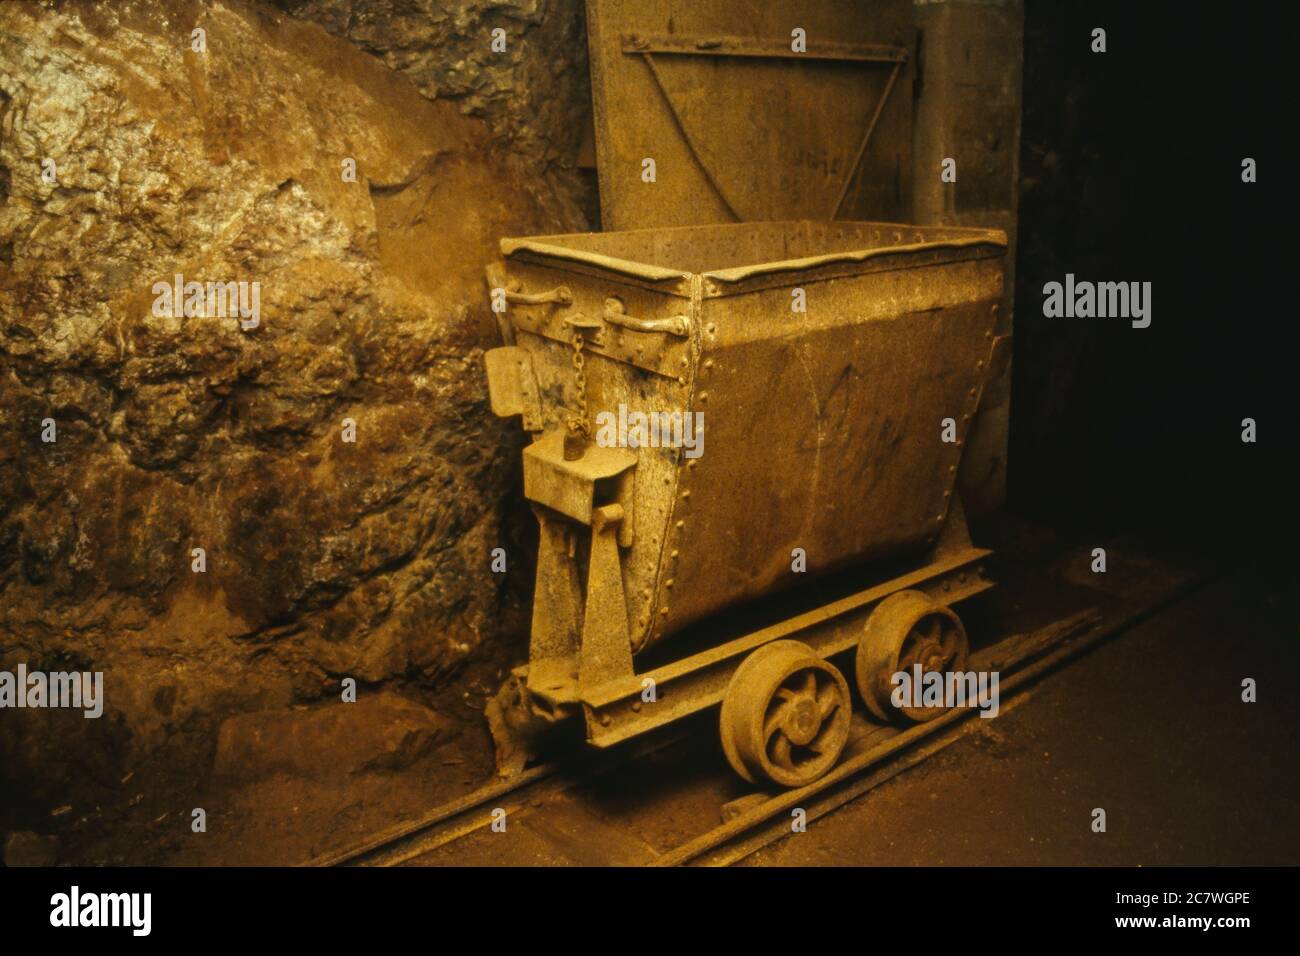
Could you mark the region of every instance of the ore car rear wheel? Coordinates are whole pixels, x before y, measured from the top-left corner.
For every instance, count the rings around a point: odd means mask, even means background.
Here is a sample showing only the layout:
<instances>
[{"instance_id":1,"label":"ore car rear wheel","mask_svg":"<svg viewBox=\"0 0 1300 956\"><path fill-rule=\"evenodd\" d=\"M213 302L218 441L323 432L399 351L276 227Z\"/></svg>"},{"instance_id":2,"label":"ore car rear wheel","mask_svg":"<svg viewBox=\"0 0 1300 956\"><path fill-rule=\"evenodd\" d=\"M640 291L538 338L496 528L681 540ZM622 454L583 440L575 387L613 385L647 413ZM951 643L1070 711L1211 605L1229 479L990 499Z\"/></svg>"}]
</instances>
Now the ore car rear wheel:
<instances>
[{"instance_id":1,"label":"ore car rear wheel","mask_svg":"<svg viewBox=\"0 0 1300 956\"><path fill-rule=\"evenodd\" d=\"M848 738L851 702L847 682L836 668L816 656L806 644L784 640L770 643L752 652L735 672L725 695L720 714L720 736L729 763L740 776L751 783L773 783L786 787L797 787L813 782L827 772L838 759Z\"/></svg>"},{"instance_id":2,"label":"ore car rear wheel","mask_svg":"<svg viewBox=\"0 0 1300 956\"><path fill-rule=\"evenodd\" d=\"M961 621L952 610L919 591L902 591L885 598L870 614L860 638L855 667L856 683L869 712L886 722L900 715L913 722L925 722L942 714L946 707L896 706L891 700L896 672L904 672L914 679L915 665L920 664L922 673L964 671L969 657L968 639Z\"/></svg>"}]
</instances>

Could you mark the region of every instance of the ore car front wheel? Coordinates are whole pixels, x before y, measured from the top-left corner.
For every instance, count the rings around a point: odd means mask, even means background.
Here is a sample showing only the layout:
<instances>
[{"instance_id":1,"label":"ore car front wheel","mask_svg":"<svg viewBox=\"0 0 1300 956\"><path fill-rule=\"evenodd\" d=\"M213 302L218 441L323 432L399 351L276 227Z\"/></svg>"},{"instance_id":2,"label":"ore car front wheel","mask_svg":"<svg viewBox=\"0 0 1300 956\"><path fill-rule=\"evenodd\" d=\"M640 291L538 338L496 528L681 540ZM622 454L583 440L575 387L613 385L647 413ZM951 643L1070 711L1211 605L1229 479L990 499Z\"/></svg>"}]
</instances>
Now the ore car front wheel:
<instances>
[{"instance_id":1,"label":"ore car front wheel","mask_svg":"<svg viewBox=\"0 0 1300 956\"><path fill-rule=\"evenodd\" d=\"M798 787L813 782L827 772L839 758L849 735L851 702L847 682L837 669L820 658L805 644L784 639L767 644L752 652L736 671L723 698L720 719L720 737L729 763L740 776L751 783L772 783L785 787Z\"/></svg>"},{"instance_id":2,"label":"ore car front wheel","mask_svg":"<svg viewBox=\"0 0 1300 956\"><path fill-rule=\"evenodd\" d=\"M969 655L968 639L961 621L953 611L920 591L908 590L890 595L872 610L859 641L855 666L856 683L869 712L885 722L900 714L909 721L924 722L939 716L947 708L919 706L908 703L898 707L891 698L896 687L895 674L904 673L915 683L916 666L920 665L921 673L965 671Z\"/></svg>"}]
</instances>

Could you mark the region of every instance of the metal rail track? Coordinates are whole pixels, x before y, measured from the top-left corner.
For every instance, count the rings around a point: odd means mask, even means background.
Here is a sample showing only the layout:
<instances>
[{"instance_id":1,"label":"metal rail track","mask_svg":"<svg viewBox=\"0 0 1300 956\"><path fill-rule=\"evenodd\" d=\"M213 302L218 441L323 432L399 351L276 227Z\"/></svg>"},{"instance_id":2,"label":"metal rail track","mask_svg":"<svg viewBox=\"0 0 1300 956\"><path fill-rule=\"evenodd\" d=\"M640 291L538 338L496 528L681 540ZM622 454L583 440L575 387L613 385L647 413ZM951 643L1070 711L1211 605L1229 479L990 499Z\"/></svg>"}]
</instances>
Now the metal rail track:
<instances>
[{"instance_id":1,"label":"metal rail track","mask_svg":"<svg viewBox=\"0 0 1300 956\"><path fill-rule=\"evenodd\" d=\"M978 722L971 708L955 708L925 723L903 728L874 726L851 741L843 758L830 772L810 785L773 794L755 793L724 806L724 822L662 854L649 854L643 863L653 866L701 865L722 866L734 864L789 834L789 812L801 807L809 822L825 815L963 738ZM687 735L681 732L653 738L614 754L591 753L571 762L539 764L512 778L495 781L431 810L428 814L302 864L309 866L395 866L407 863L491 826L493 809L504 808L509 816L528 806L542 807L549 798L679 742ZM1099 644L1170 607L1203 581L1189 578L1161 595L1104 622L1096 611L1082 612L1034 632L1009 637L972 655L971 669L1001 671L1000 697L1012 698L1028 685Z\"/></svg>"},{"instance_id":2,"label":"metal rail track","mask_svg":"<svg viewBox=\"0 0 1300 956\"><path fill-rule=\"evenodd\" d=\"M576 759L537 764L512 777L496 780L436 807L416 820L406 822L370 836L359 842L321 855L298 865L308 867L356 866L386 867L400 865L487 827L492 823L491 812L499 806L512 816L515 810L614 770L680 741L686 734L679 731L654 736L616 753L586 752Z\"/></svg>"},{"instance_id":3,"label":"metal rail track","mask_svg":"<svg viewBox=\"0 0 1300 956\"><path fill-rule=\"evenodd\" d=\"M405 823L373 835L360 843L319 856L299 865L308 867L396 865L454 840L486 824L481 821L467 828L471 814L494 804L503 798L553 777L558 768L555 764L539 764L511 778L494 781L437 807L417 820Z\"/></svg>"},{"instance_id":4,"label":"metal rail track","mask_svg":"<svg viewBox=\"0 0 1300 956\"><path fill-rule=\"evenodd\" d=\"M955 708L930 721L899 731L852 754L813 784L778 794L650 862L655 866L696 865L729 866L789 834L788 815L793 808L802 807L809 822L827 814L961 739L974 726L975 712L968 708ZM1078 615L1046 630L1058 633L1027 636L1038 637L1039 651L1009 663L1018 668L1000 680L1000 695L1004 701L1026 686L1115 635L1130 628L1171 605L1191 587L1186 586L1173 595L1103 625L1093 616ZM975 654L971 662L973 669L1002 669L1003 665L991 668ZM776 824L751 835L754 830L776 819Z\"/></svg>"}]
</instances>

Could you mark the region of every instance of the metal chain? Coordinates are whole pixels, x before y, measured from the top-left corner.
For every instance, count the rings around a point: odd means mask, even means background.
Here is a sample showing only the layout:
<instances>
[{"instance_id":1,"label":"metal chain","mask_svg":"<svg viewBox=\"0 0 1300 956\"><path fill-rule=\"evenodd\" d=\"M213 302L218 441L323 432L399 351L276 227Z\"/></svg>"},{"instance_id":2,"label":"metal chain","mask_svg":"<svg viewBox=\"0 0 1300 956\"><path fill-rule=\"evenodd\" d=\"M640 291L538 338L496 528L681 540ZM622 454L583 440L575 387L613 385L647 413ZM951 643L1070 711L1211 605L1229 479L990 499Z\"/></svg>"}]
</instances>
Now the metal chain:
<instances>
[{"instance_id":1,"label":"metal chain","mask_svg":"<svg viewBox=\"0 0 1300 956\"><path fill-rule=\"evenodd\" d=\"M580 434L586 439L590 437L584 365L585 361L583 353L584 337L581 330L576 330L572 341L573 351L572 363L574 371L574 380L577 403L577 417L568 419L568 427L570 434Z\"/></svg>"}]
</instances>

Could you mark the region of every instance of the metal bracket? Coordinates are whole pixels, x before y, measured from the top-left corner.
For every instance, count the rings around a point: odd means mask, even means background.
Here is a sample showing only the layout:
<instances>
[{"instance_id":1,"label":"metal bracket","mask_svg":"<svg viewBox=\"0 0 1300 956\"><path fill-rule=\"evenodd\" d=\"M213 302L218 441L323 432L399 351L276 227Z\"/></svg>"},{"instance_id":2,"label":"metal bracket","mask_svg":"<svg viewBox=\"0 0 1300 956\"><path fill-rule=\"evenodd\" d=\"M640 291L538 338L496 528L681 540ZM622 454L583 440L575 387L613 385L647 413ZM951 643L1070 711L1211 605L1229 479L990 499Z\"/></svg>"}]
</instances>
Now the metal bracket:
<instances>
[{"instance_id":1,"label":"metal bracket","mask_svg":"<svg viewBox=\"0 0 1300 956\"><path fill-rule=\"evenodd\" d=\"M533 506L539 525L539 548L531 631L527 682L530 693L554 707L576 700L581 594L575 561L571 553L573 526L543 507Z\"/></svg>"},{"instance_id":2,"label":"metal bracket","mask_svg":"<svg viewBox=\"0 0 1300 956\"><path fill-rule=\"evenodd\" d=\"M596 497L598 482L618 478L637 464L636 454L628 449L593 444L587 447L584 456L575 460L565 459L563 452L565 432L561 428L545 434L523 451L524 494L529 500L541 504L581 524L594 524L599 507Z\"/></svg>"},{"instance_id":3,"label":"metal bracket","mask_svg":"<svg viewBox=\"0 0 1300 956\"><path fill-rule=\"evenodd\" d=\"M500 417L522 415L523 428L531 433L542 429L542 418L537 387L530 355L520 346L503 346L486 351L484 361L487 374L490 404L493 413Z\"/></svg>"},{"instance_id":4,"label":"metal bracket","mask_svg":"<svg viewBox=\"0 0 1300 956\"><path fill-rule=\"evenodd\" d=\"M624 514L624 508L617 503L596 508L592 520L592 533L580 655L579 684L581 688L594 688L611 681L631 678L634 673L627 610L617 536Z\"/></svg>"},{"instance_id":5,"label":"metal bracket","mask_svg":"<svg viewBox=\"0 0 1300 956\"><path fill-rule=\"evenodd\" d=\"M575 311L564 316L562 320L565 325L574 329L591 330L598 330L603 329L604 324L600 318L592 318L587 316L583 313Z\"/></svg>"}]
</instances>

